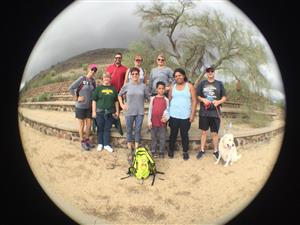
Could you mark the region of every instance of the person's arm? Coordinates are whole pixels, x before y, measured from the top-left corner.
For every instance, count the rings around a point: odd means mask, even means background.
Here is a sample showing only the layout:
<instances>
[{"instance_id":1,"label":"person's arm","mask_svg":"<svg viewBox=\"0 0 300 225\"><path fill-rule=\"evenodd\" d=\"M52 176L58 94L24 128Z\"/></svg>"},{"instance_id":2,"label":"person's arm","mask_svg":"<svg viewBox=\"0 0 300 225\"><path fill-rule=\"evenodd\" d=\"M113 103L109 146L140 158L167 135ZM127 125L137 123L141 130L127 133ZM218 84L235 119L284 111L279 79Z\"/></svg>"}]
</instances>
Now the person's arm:
<instances>
[{"instance_id":1,"label":"person's arm","mask_svg":"<svg viewBox=\"0 0 300 225\"><path fill-rule=\"evenodd\" d=\"M117 99L115 103L115 107L116 111L115 114L117 118L119 117L120 113L120 111L118 99Z\"/></svg>"},{"instance_id":2,"label":"person's arm","mask_svg":"<svg viewBox=\"0 0 300 225\"><path fill-rule=\"evenodd\" d=\"M197 103L196 91L194 87L191 83L188 83L190 92L191 94L192 107L191 111L190 120L191 123L194 121L196 109Z\"/></svg>"},{"instance_id":3,"label":"person's arm","mask_svg":"<svg viewBox=\"0 0 300 225\"><path fill-rule=\"evenodd\" d=\"M147 77L146 70L144 70L144 84L147 85Z\"/></svg>"},{"instance_id":4,"label":"person's arm","mask_svg":"<svg viewBox=\"0 0 300 225\"><path fill-rule=\"evenodd\" d=\"M196 92L197 98L201 104L202 101L204 104L205 105L210 104L210 101L203 97L203 83L200 83L197 87Z\"/></svg>"},{"instance_id":5,"label":"person's arm","mask_svg":"<svg viewBox=\"0 0 300 225\"><path fill-rule=\"evenodd\" d=\"M96 101L94 100L92 100L92 117L95 118L96 118Z\"/></svg>"},{"instance_id":6,"label":"person's arm","mask_svg":"<svg viewBox=\"0 0 300 225\"><path fill-rule=\"evenodd\" d=\"M127 82L128 84L129 78L129 73L130 69L129 68L126 72L124 80L124 84L123 84L124 86Z\"/></svg>"},{"instance_id":7,"label":"person's arm","mask_svg":"<svg viewBox=\"0 0 300 225\"><path fill-rule=\"evenodd\" d=\"M149 88L145 85L144 92L144 96L146 100L149 100L150 96Z\"/></svg>"},{"instance_id":8,"label":"person's arm","mask_svg":"<svg viewBox=\"0 0 300 225\"><path fill-rule=\"evenodd\" d=\"M150 100L148 112L148 127L151 128L152 128L152 120L151 122L152 117L152 113L153 101L154 97L151 97Z\"/></svg>"},{"instance_id":9,"label":"person's arm","mask_svg":"<svg viewBox=\"0 0 300 225\"><path fill-rule=\"evenodd\" d=\"M76 91L77 87L78 88L82 81L83 77L84 76L81 76L71 84L68 88L68 90L72 96L73 96L75 100L77 100Z\"/></svg>"},{"instance_id":10,"label":"person's arm","mask_svg":"<svg viewBox=\"0 0 300 225\"><path fill-rule=\"evenodd\" d=\"M127 85L124 85L121 89L118 95L118 100L122 109L125 110L129 109L128 108L127 104L124 104L123 101L123 97L122 97L125 93L126 95L127 89Z\"/></svg>"},{"instance_id":11,"label":"person's arm","mask_svg":"<svg viewBox=\"0 0 300 225\"><path fill-rule=\"evenodd\" d=\"M167 112L164 116L163 114L163 119L162 117L161 122L165 123L170 119L169 110L169 99L165 97L164 98L166 102L166 107L165 111Z\"/></svg>"},{"instance_id":12,"label":"person's arm","mask_svg":"<svg viewBox=\"0 0 300 225\"><path fill-rule=\"evenodd\" d=\"M170 103L172 99L172 87L171 85L168 93L168 97Z\"/></svg>"},{"instance_id":13,"label":"person's arm","mask_svg":"<svg viewBox=\"0 0 300 225\"><path fill-rule=\"evenodd\" d=\"M149 92L152 93L152 86L153 82L152 78L153 74L153 70L151 70L149 77L149 83L148 88L149 86Z\"/></svg>"}]
</instances>

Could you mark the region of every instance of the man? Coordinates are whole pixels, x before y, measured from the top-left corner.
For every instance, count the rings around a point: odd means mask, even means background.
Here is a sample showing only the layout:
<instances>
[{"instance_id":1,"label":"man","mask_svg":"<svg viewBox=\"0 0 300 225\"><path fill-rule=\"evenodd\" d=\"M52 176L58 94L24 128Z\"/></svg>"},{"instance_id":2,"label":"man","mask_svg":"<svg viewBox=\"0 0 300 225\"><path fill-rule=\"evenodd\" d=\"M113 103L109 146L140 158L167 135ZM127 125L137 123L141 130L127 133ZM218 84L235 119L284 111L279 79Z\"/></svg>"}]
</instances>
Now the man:
<instances>
[{"instance_id":1,"label":"man","mask_svg":"<svg viewBox=\"0 0 300 225\"><path fill-rule=\"evenodd\" d=\"M116 89L118 93L122 87L124 83L125 75L126 75L127 67L122 65L121 63L122 61L122 53L118 52L117 54L116 52L114 59L114 63L110 65L106 68L106 72L108 72L111 76L111 83Z\"/></svg>"},{"instance_id":2,"label":"man","mask_svg":"<svg viewBox=\"0 0 300 225\"><path fill-rule=\"evenodd\" d=\"M222 82L215 79L215 70L214 66L209 66L211 67L206 68L206 72L207 80L202 81L197 88L197 97L200 101L199 120L199 129L201 129L201 148L197 155L197 159L200 159L204 154L204 148L206 144L207 134L207 130L210 129L211 133L214 150L213 154L217 159L219 154L218 149L218 133L220 125L221 117L221 104L226 101L226 94L224 86Z\"/></svg>"},{"instance_id":3,"label":"man","mask_svg":"<svg viewBox=\"0 0 300 225\"><path fill-rule=\"evenodd\" d=\"M120 93L119 92L124 84L125 77L127 69L127 67L121 64L122 60L122 53L118 52L117 52L114 57L114 63L110 65L106 68L106 72L110 74L111 76L111 85L113 85L118 93ZM123 133L122 128L120 123L120 119L119 118L117 119L113 119L113 123L117 129L118 129L120 134L123 135Z\"/></svg>"}]
</instances>

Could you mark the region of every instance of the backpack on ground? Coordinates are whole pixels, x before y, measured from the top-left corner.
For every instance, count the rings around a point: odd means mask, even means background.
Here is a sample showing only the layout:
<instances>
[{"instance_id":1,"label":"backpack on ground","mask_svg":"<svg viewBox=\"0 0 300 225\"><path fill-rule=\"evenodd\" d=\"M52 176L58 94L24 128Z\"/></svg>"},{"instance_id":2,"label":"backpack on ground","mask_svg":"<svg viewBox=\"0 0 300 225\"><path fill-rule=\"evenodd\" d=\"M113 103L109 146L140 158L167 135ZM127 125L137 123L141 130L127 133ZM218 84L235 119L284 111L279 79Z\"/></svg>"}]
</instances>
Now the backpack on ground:
<instances>
[{"instance_id":1,"label":"backpack on ground","mask_svg":"<svg viewBox=\"0 0 300 225\"><path fill-rule=\"evenodd\" d=\"M157 173L164 174L164 173L157 171L155 162L152 156L149 152L147 148L142 146L139 146L135 151L134 156L133 154L132 164L129 168L127 174L129 175L120 179L124 179L127 178L131 176L135 176L138 180L142 180L142 181L146 179L151 175L153 175L153 180L151 185L153 185L155 180L155 177Z\"/></svg>"}]
</instances>

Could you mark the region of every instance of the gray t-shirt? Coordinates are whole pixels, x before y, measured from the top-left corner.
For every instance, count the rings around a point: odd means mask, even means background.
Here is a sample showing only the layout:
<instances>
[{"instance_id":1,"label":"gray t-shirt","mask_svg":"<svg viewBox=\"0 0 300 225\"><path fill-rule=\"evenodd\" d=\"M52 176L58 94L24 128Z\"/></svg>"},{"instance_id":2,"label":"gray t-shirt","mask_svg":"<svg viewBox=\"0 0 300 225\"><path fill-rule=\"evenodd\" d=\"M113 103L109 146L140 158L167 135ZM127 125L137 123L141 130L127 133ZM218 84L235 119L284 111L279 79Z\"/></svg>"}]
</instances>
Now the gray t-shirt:
<instances>
[{"instance_id":1,"label":"gray t-shirt","mask_svg":"<svg viewBox=\"0 0 300 225\"><path fill-rule=\"evenodd\" d=\"M118 95L120 96L125 95L126 95L126 103L129 109L125 112L125 116L127 116L144 115L144 102L145 98L149 99L149 90L144 83L140 83L136 84L129 82L122 87Z\"/></svg>"},{"instance_id":2,"label":"gray t-shirt","mask_svg":"<svg viewBox=\"0 0 300 225\"><path fill-rule=\"evenodd\" d=\"M151 95L156 93L156 83L159 81L165 82L166 86L173 81L173 71L169 67L165 67L161 68L157 67L151 70L149 78L149 87Z\"/></svg>"},{"instance_id":3,"label":"gray t-shirt","mask_svg":"<svg viewBox=\"0 0 300 225\"><path fill-rule=\"evenodd\" d=\"M79 96L83 96L85 97L84 101L80 102L76 101L75 106L76 108L80 108L85 109L91 108L92 98L92 93L95 88L93 84L94 83L94 79L93 78L89 79L88 78L84 76L80 76L79 78L70 85L68 89L69 91L73 96L76 95L76 91L79 87L82 82L83 85L79 92Z\"/></svg>"}]
</instances>

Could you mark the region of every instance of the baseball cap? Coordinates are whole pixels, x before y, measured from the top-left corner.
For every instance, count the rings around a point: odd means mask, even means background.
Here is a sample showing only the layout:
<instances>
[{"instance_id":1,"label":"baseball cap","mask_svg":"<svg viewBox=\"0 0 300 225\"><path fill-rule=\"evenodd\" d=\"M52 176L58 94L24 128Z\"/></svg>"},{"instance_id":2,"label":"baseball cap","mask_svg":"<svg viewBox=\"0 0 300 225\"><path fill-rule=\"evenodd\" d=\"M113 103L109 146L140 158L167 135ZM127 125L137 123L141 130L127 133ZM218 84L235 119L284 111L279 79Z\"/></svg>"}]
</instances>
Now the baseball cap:
<instances>
[{"instance_id":1,"label":"baseball cap","mask_svg":"<svg viewBox=\"0 0 300 225\"><path fill-rule=\"evenodd\" d=\"M214 72L215 70L214 66L212 64L211 66L207 67L205 71L208 72L210 71Z\"/></svg>"},{"instance_id":2,"label":"baseball cap","mask_svg":"<svg viewBox=\"0 0 300 225\"><path fill-rule=\"evenodd\" d=\"M94 67L97 71L97 65L95 64L91 64L87 67L90 69L94 69Z\"/></svg>"}]
</instances>

